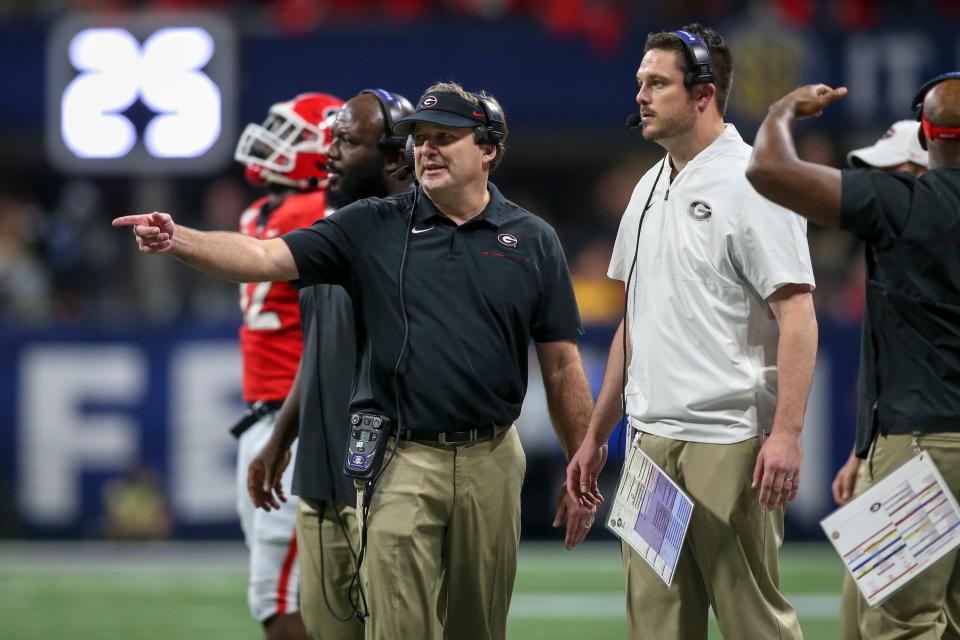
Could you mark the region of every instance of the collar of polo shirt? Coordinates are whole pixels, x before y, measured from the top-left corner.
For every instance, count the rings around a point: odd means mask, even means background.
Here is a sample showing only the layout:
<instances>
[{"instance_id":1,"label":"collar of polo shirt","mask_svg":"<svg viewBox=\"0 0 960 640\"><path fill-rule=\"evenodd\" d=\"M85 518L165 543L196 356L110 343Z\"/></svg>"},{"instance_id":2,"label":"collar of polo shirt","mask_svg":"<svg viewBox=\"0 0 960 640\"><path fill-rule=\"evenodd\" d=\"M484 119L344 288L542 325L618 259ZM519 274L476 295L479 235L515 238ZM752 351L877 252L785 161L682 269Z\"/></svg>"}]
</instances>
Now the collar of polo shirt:
<instances>
[{"instance_id":1,"label":"collar of polo shirt","mask_svg":"<svg viewBox=\"0 0 960 640\"><path fill-rule=\"evenodd\" d=\"M490 200L482 212L469 220L466 224L484 223L499 229L503 221L504 214L507 209L506 205L507 201L499 190L492 182L488 182L487 186L490 196ZM414 216L415 223L423 223L435 218L450 219L438 210L429 198L419 198Z\"/></svg>"}]
</instances>

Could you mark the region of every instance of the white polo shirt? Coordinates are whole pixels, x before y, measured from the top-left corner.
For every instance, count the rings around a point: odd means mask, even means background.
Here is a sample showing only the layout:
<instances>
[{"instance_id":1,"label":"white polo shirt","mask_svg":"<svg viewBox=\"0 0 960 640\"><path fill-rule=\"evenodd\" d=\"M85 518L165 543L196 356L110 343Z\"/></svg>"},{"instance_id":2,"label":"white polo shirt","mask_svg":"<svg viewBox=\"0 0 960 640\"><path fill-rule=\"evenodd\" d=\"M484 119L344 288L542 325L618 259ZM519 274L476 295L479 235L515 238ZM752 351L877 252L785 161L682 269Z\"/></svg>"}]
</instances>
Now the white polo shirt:
<instances>
[{"instance_id":1,"label":"white polo shirt","mask_svg":"<svg viewBox=\"0 0 960 640\"><path fill-rule=\"evenodd\" d=\"M654 187L661 162L652 167L637 184L621 223L607 276L626 282L636 254L636 263L628 288L628 318L632 352L626 389L627 412L635 429L680 440L723 444L741 442L771 429L775 406L777 381L776 370L778 327L765 299L786 283L815 285L807 244L805 219L759 196L744 176L752 148L743 141L733 125L727 124L722 134L683 168L671 183L669 159ZM638 224L652 187L653 194L638 242Z\"/></svg>"}]
</instances>

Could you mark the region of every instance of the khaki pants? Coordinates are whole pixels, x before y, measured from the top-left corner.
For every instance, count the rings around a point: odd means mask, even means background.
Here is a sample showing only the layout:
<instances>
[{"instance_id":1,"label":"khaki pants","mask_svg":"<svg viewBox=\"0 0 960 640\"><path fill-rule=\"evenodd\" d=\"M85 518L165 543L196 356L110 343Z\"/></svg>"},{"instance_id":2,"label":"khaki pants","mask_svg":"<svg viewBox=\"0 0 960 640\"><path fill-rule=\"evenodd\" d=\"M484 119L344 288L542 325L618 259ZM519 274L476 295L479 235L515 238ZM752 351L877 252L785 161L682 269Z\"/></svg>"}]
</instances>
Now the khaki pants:
<instances>
[{"instance_id":1,"label":"khaki pants","mask_svg":"<svg viewBox=\"0 0 960 640\"><path fill-rule=\"evenodd\" d=\"M505 639L507 615L515 577L520 529L520 493L526 466L524 454L515 428L510 428L490 440L471 444L441 447L417 442L402 442L386 468L373 493L367 525L367 552L362 568L370 615L366 622L367 640L428 640L434 638L465 640ZM390 460L392 439L384 461Z\"/></svg>"},{"instance_id":2,"label":"khaki pants","mask_svg":"<svg viewBox=\"0 0 960 640\"><path fill-rule=\"evenodd\" d=\"M955 549L876 608L870 608L860 595L849 576L845 585L842 618L844 638L862 638L866 640L917 639L960 639L960 567L958 553ZM915 455L912 444L913 437L907 433L877 437L866 460L861 463L855 489L856 494L863 492L880 479L902 465ZM960 494L960 433L936 433L917 437L918 445L928 453L954 495ZM854 620L859 621L859 636L854 634Z\"/></svg>"},{"instance_id":3,"label":"khaki pants","mask_svg":"<svg viewBox=\"0 0 960 640\"><path fill-rule=\"evenodd\" d=\"M783 510L767 511L758 504L758 492L750 487L760 443L758 438L735 444L721 445L680 441L644 433L641 439L641 449L689 495L695 505L671 586L667 587L643 559L626 544L622 545L625 569L629 639L654 638L669 640L705 640L708 636L708 608L712 606L724 638L735 640L771 639L794 640L802 637L795 611L779 592L779 567L778 552L783 536Z\"/></svg>"},{"instance_id":4,"label":"khaki pants","mask_svg":"<svg viewBox=\"0 0 960 640\"><path fill-rule=\"evenodd\" d=\"M353 610L348 594L355 567L353 552L359 551L359 534L355 509L339 502L317 502L300 498L297 515L296 524L301 563L300 611L309 636L314 640L361 640L364 635L363 625L355 618L343 621ZM359 596L354 588L354 599L359 603ZM349 542L345 536L344 528L349 536Z\"/></svg>"}]
</instances>

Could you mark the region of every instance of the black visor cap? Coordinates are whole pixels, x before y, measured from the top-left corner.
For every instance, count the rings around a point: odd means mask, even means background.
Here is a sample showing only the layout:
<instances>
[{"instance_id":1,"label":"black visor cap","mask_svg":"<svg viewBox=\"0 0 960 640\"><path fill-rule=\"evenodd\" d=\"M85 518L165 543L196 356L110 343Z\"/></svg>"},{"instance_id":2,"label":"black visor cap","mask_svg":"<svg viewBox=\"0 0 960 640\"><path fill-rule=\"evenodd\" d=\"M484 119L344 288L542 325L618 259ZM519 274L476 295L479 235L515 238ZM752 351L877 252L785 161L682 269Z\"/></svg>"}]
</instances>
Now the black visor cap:
<instances>
[{"instance_id":1,"label":"black visor cap","mask_svg":"<svg viewBox=\"0 0 960 640\"><path fill-rule=\"evenodd\" d=\"M414 113L397 121L393 127L394 134L403 135L411 135L417 122L425 122L445 127L458 128L476 128L488 123L482 106L476 105L469 101L454 94L437 92L426 94L421 97Z\"/></svg>"}]
</instances>

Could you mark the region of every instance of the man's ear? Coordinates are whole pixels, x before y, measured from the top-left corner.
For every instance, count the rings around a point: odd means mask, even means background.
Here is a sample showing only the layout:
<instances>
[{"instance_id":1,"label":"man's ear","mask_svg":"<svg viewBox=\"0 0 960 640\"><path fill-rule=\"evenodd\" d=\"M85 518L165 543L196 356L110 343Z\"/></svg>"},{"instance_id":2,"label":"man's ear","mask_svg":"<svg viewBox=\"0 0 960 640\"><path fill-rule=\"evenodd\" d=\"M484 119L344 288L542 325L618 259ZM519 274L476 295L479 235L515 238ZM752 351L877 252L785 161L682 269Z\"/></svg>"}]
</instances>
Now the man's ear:
<instances>
[{"instance_id":1,"label":"man's ear","mask_svg":"<svg viewBox=\"0 0 960 640\"><path fill-rule=\"evenodd\" d=\"M485 163L492 163L495 159L498 153L498 149L497 145L493 144L480 144L479 146L482 152L482 161Z\"/></svg>"},{"instance_id":2,"label":"man's ear","mask_svg":"<svg viewBox=\"0 0 960 640\"><path fill-rule=\"evenodd\" d=\"M716 86L713 82L712 83L704 84L695 85L693 90L699 107L701 111L705 111L710 102L711 98L714 98L716 94Z\"/></svg>"},{"instance_id":3,"label":"man's ear","mask_svg":"<svg viewBox=\"0 0 960 640\"><path fill-rule=\"evenodd\" d=\"M403 166L406 160L404 149L392 149L384 152L384 172L388 174L392 174Z\"/></svg>"}]
</instances>

